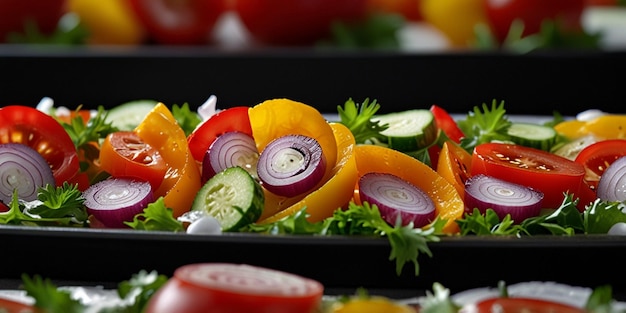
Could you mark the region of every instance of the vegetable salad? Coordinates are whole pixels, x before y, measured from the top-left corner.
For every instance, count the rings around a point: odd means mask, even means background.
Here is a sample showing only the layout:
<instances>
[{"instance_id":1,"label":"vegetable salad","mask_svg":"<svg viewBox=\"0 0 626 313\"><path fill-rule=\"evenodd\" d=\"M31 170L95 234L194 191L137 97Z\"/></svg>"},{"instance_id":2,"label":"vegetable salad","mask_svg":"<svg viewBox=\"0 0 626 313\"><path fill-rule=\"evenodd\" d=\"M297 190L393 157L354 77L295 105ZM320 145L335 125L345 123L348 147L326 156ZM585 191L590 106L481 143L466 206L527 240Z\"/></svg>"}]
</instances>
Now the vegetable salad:
<instances>
[{"instance_id":1,"label":"vegetable salad","mask_svg":"<svg viewBox=\"0 0 626 313\"><path fill-rule=\"evenodd\" d=\"M616 233L625 222L622 161L618 162L626 153L624 131L625 116L606 113L566 120L556 112L551 120L540 124L517 122L507 116L503 100L480 104L461 118L454 118L440 106L379 115L380 104L367 98L360 103L351 99L337 106L338 120L331 120L310 105L290 99L270 99L256 105L218 109L214 95L195 112L187 104L170 106L153 100L134 101L109 109L86 110L55 107L51 99L46 99L36 108L19 104L0 108L0 171L3 175L1 223L14 225L118 228L211 234L226 232L250 232L276 234L362 235L387 237L392 249L390 256L399 274L408 262L419 276L418 254L432 255L427 245L445 236L474 235L500 235L513 236L597 234ZM30 153L17 153L14 144L29 148ZM24 162L39 155L45 162Z\"/></svg>"}]
</instances>

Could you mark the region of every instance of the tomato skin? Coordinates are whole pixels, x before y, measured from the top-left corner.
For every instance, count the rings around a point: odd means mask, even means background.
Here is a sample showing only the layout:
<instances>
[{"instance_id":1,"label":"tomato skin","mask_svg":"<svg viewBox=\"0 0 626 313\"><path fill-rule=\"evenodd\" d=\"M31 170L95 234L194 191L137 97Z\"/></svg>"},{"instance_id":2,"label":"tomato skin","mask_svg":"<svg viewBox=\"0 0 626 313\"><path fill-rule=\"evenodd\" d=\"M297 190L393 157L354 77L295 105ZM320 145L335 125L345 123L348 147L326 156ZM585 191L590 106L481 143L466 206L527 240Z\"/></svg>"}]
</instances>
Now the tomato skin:
<instances>
[{"instance_id":1,"label":"tomato skin","mask_svg":"<svg viewBox=\"0 0 626 313\"><path fill-rule=\"evenodd\" d=\"M228 313L251 312L266 312L299 313L314 312L320 306L323 293L323 285L315 280L275 270L252 266L223 263L196 263L182 266L175 270L173 277L152 296L146 307L146 313L160 313L181 312L186 313L217 312Z\"/></svg>"},{"instance_id":2,"label":"tomato skin","mask_svg":"<svg viewBox=\"0 0 626 313\"><path fill-rule=\"evenodd\" d=\"M368 0L318 0L314 1L306 0L233 0L233 7L245 27L252 36L261 43L272 45L302 45L311 44L329 35L331 25L334 20L343 20L349 22L359 20L365 17L368 10L367 5Z\"/></svg>"},{"instance_id":3,"label":"tomato skin","mask_svg":"<svg viewBox=\"0 0 626 313\"><path fill-rule=\"evenodd\" d=\"M369 0L369 7L373 12L377 12L394 13L399 14L409 21L420 21L422 18L421 13L419 9L421 0Z\"/></svg>"},{"instance_id":4,"label":"tomato skin","mask_svg":"<svg viewBox=\"0 0 626 313\"><path fill-rule=\"evenodd\" d=\"M0 3L0 42L6 42L8 34L14 32L19 33L23 33L25 24L28 21L35 22L39 31L45 34L50 34L55 30L60 19L67 10L66 5L67 0L48 0L44 1L38 0L2 0Z\"/></svg>"},{"instance_id":5,"label":"tomato skin","mask_svg":"<svg viewBox=\"0 0 626 313\"><path fill-rule=\"evenodd\" d=\"M491 298L483 300L476 304L476 309L471 312L482 313L500 312L515 313L531 312L534 313L550 313L554 312L565 313L583 313L588 311L565 304L552 301L532 298L519 298L513 297L507 298L501 297L503 298Z\"/></svg>"},{"instance_id":6,"label":"tomato skin","mask_svg":"<svg viewBox=\"0 0 626 313\"><path fill-rule=\"evenodd\" d=\"M486 14L491 25L494 34L499 42L503 42L507 35L511 24L515 19L519 19L524 22L524 29L522 37L540 32L542 22L546 19L550 19L558 23L562 30L567 31L577 32L582 30L581 21L581 17L586 4L586 0L553 0L549 1L539 0L485 0L485 6Z\"/></svg>"},{"instance_id":7,"label":"tomato skin","mask_svg":"<svg viewBox=\"0 0 626 313\"><path fill-rule=\"evenodd\" d=\"M626 155L626 139L610 139L596 142L584 148L577 156L574 161L584 166L585 170L584 184L580 189L589 189L590 193L581 191L582 195L586 194L586 198L581 196L581 201L587 203L595 199L597 185L601 176L609 165L619 158Z\"/></svg>"},{"instance_id":8,"label":"tomato skin","mask_svg":"<svg viewBox=\"0 0 626 313\"><path fill-rule=\"evenodd\" d=\"M211 33L218 19L225 10L226 6L223 0L130 0L130 4L133 11L143 26L148 31L148 36L158 44L175 45L195 45L204 44L210 41L211 37Z\"/></svg>"},{"instance_id":9,"label":"tomato skin","mask_svg":"<svg viewBox=\"0 0 626 313\"><path fill-rule=\"evenodd\" d=\"M100 168L114 177L133 177L144 181L148 181L155 191L161 184L167 171L167 164L157 149L144 142L134 131L119 131L107 135L102 144L100 152Z\"/></svg>"},{"instance_id":10,"label":"tomato skin","mask_svg":"<svg viewBox=\"0 0 626 313\"><path fill-rule=\"evenodd\" d=\"M233 107L220 111L213 115L189 135L187 139L190 151L197 162L202 162L206 152L216 138L227 132L234 131L239 131L251 136L253 136L248 113L249 107L241 106Z\"/></svg>"},{"instance_id":11,"label":"tomato skin","mask_svg":"<svg viewBox=\"0 0 626 313\"><path fill-rule=\"evenodd\" d=\"M585 170L582 165L566 158L541 150L512 144L496 143L487 143L476 146L472 155L471 175L484 174L533 188L544 193L543 207L557 209L563 201L565 192L577 193L583 181Z\"/></svg>"},{"instance_id":12,"label":"tomato skin","mask_svg":"<svg viewBox=\"0 0 626 313\"><path fill-rule=\"evenodd\" d=\"M60 123L51 116L32 107L17 105L11 105L0 108L0 143L19 143L27 145L36 150L45 158L52 168L56 183L58 186L69 180L77 174L79 170L79 161L76 149L72 140Z\"/></svg>"}]
</instances>

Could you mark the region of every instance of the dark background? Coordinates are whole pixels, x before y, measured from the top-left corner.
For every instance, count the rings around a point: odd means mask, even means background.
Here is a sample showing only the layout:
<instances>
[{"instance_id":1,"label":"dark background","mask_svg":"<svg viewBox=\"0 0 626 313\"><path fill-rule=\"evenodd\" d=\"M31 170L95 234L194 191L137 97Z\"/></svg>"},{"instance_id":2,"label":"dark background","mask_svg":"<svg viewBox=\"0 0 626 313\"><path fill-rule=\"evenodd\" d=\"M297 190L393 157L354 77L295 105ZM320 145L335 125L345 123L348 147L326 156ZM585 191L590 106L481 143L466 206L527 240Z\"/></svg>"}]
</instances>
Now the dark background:
<instances>
[{"instance_id":1,"label":"dark background","mask_svg":"<svg viewBox=\"0 0 626 313\"><path fill-rule=\"evenodd\" d=\"M366 52L293 50L229 51L190 48L170 49L94 50L17 48L0 50L0 106L16 103L34 105L44 96L54 98L55 104L74 108L80 104L90 109L102 105L109 107L131 100L152 99L161 101L168 105L188 103L193 107L200 105L212 94L217 95L219 108L241 105L251 106L271 98L288 97L314 106L324 113L332 113L350 97L359 103L366 98L375 99L382 105L380 113L415 108L426 108L436 103L452 113L465 113L480 103L503 100L508 113L550 115L555 111L569 116L590 108L620 112L624 101L624 82L621 78L626 72L626 52L568 51L547 51L523 55L491 52L408 53L377 51Z\"/></svg>"}]
</instances>

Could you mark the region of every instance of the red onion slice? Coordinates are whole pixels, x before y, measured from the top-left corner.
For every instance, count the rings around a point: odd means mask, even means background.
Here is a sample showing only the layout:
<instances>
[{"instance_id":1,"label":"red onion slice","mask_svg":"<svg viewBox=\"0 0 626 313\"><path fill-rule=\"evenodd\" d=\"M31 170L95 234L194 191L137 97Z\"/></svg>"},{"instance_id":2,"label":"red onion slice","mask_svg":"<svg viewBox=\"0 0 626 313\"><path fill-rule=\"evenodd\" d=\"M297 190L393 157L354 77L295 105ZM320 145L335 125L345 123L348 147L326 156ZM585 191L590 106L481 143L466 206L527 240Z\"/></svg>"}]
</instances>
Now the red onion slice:
<instances>
[{"instance_id":1,"label":"red onion slice","mask_svg":"<svg viewBox=\"0 0 626 313\"><path fill-rule=\"evenodd\" d=\"M474 208L478 208L481 213L485 213L488 208L493 209L501 220L509 213L513 221L519 223L527 218L539 215L542 208L543 197L543 193L535 189L486 175L480 174L470 177L465 183L465 194L464 199L466 212L470 213L473 212Z\"/></svg>"},{"instance_id":2,"label":"red onion slice","mask_svg":"<svg viewBox=\"0 0 626 313\"><path fill-rule=\"evenodd\" d=\"M135 215L141 213L148 204L154 201L153 191L149 182L136 180L129 178L111 178L99 182L89 187L83 194L87 211L108 228L123 228L128 227L123 223L132 221Z\"/></svg>"},{"instance_id":3,"label":"red onion slice","mask_svg":"<svg viewBox=\"0 0 626 313\"><path fill-rule=\"evenodd\" d=\"M250 173L253 177L257 178L257 163L259 158L259 154L253 137L245 133L237 131L231 131L220 135L211 145L205 154L202 165L202 179L204 183L217 173L227 168L235 166L240 166Z\"/></svg>"},{"instance_id":4,"label":"red onion slice","mask_svg":"<svg viewBox=\"0 0 626 313\"><path fill-rule=\"evenodd\" d=\"M364 175L360 178L358 183L359 189L359 196L361 201L376 205L381 213L381 217L392 225L396 225L399 218L403 226L413 223L414 227L422 227L434 220L436 213L435 205L431 198L421 189L395 175L388 173L371 172Z\"/></svg>"},{"instance_id":5,"label":"red onion slice","mask_svg":"<svg viewBox=\"0 0 626 313\"><path fill-rule=\"evenodd\" d=\"M622 202L626 200L626 156L624 156L619 158L609 165L599 179L597 187L597 197L605 201L618 201Z\"/></svg>"},{"instance_id":6,"label":"red onion slice","mask_svg":"<svg viewBox=\"0 0 626 313\"><path fill-rule=\"evenodd\" d=\"M32 148L23 144L13 143L7 143L5 144L0 144L0 200L4 203L8 203L12 200L13 193L16 189L20 199L27 201L37 200L38 196L38 188L44 187L48 184L55 185L55 181L52 170L50 166L42 155Z\"/></svg>"},{"instance_id":7,"label":"red onion slice","mask_svg":"<svg viewBox=\"0 0 626 313\"><path fill-rule=\"evenodd\" d=\"M275 139L267 145L260 155L257 170L258 176L264 187L271 192L281 196L292 197L303 193L311 189L320 182L324 175L326 167L326 161L319 143L313 138L302 135L287 135Z\"/></svg>"}]
</instances>

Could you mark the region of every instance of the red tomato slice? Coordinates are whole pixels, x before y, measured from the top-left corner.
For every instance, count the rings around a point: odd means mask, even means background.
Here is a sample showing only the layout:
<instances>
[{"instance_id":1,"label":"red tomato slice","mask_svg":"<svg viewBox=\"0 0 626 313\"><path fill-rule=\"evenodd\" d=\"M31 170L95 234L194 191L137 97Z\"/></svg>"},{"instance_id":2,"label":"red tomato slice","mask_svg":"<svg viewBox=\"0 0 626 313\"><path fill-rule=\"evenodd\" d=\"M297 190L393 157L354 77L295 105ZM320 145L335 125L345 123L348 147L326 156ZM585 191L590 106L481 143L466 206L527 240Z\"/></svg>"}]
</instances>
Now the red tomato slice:
<instances>
[{"instance_id":1,"label":"red tomato slice","mask_svg":"<svg viewBox=\"0 0 626 313\"><path fill-rule=\"evenodd\" d=\"M36 24L38 30L44 34L50 34L54 32L63 14L67 12L67 0L48 0L44 1L36 0L4 0L0 2L0 42L5 42L10 33L24 33L28 22Z\"/></svg>"},{"instance_id":2,"label":"red tomato slice","mask_svg":"<svg viewBox=\"0 0 626 313\"><path fill-rule=\"evenodd\" d=\"M144 142L134 131L119 131L110 134L106 137L102 144L100 152L100 168L115 177L132 177L149 182L155 191L161 184L164 178L168 168L166 163L157 149Z\"/></svg>"},{"instance_id":3,"label":"red tomato slice","mask_svg":"<svg viewBox=\"0 0 626 313\"><path fill-rule=\"evenodd\" d=\"M206 121L188 137L188 142L189 148L194 158L198 162L202 162L206 152L216 138L227 132L234 131L239 131L252 136L252 131L248 113L249 107L241 106L237 107L232 107L221 111L213 115Z\"/></svg>"},{"instance_id":4,"label":"red tomato slice","mask_svg":"<svg viewBox=\"0 0 626 313\"><path fill-rule=\"evenodd\" d=\"M458 126L456 122L452 116L444 109L438 106L433 104L430 108L430 110L433 114L437 127L445 133L447 137L457 143L460 143L461 138L465 136L461 129Z\"/></svg>"},{"instance_id":5,"label":"red tomato slice","mask_svg":"<svg viewBox=\"0 0 626 313\"><path fill-rule=\"evenodd\" d=\"M0 312L7 313L36 313L41 311L32 306L24 303L8 299L0 298Z\"/></svg>"},{"instance_id":6,"label":"red tomato slice","mask_svg":"<svg viewBox=\"0 0 626 313\"><path fill-rule=\"evenodd\" d=\"M588 146L581 150L574 161L584 166L585 170L584 180L585 184L580 188L585 188L590 189L591 193L585 198L581 197L581 201L588 203L596 198L596 190L599 179L609 165L619 158L626 155L626 140L620 139L611 139L607 140L599 141ZM581 191L581 195L586 193Z\"/></svg>"},{"instance_id":7,"label":"red tomato slice","mask_svg":"<svg viewBox=\"0 0 626 313\"><path fill-rule=\"evenodd\" d=\"M320 308L323 292L323 285L315 280L276 270L248 265L221 263L197 263L183 266L175 270L173 277L152 296L147 305L145 313L178 312L190 313L201 312L271 312L292 313L313 312Z\"/></svg>"},{"instance_id":8,"label":"red tomato slice","mask_svg":"<svg viewBox=\"0 0 626 313\"><path fill-rule=\"evenodd\" d=\"M201 44L209 42L211 37L211 32L217 20L225 10L225 4L223 0L130 0L131 7L142 24L147 29L149 36L159 44L180 45L190 45Z\"/></svg>"},{"instance_id":9,"label":"red tomato slice","mask_svg":"<svg viewBox=\"0 0 626 313\"><path fill-rule=\"evenodd\" d=\"M495 143L487 143L476 146L472 156L471 175L484 174L533 188L544 193L543 207L558 209L564 198L564 192L577 193L582 183L585 172L584 167L580 164L560 156L541 150L513 144Z\"/></svg>"},{"instance_id":10,"label":"red tomato slice","mask_svg":"<svg viewBox=\"0 0 626 313\"><path fill-rule=\"evenodd\" d=\"M46 160L50 164L57 185L61 185L76 175L79 170L79 161L76 149L71 138L62 126L53 117L42 112L32 107L17 105L10 105L0 109L0 143L18 143L26 145L38 151Z\"/></svg>"},{"instance_id":11,"label":"red tomato slice","mask_svg":"<svg viewBox=\"0 0 626 313\"><path fill-rule=\"evenodd\" d=\"M500 312L513 313L550 313L554 312L565 313L581 313L588 312L583 309L557 302L547 300L531 298L516 298L492 298L481 301L475 305L477 310L471 312L482 313Z\"/></svg>"},{"instance_id":12,"label":"red tomato slice","mask_svg":"<svg viewBox=\"0 0 626 313\"><path fill-rule=\"evenodd\" d=\"M253 37L263 43L277 45L294 45L311 44L329 35L332 23L337 20L352 21L364 18L368 10L368 0L312 0L233 0L235 10L243 24Z\"/></svg>"}]
</instances>

